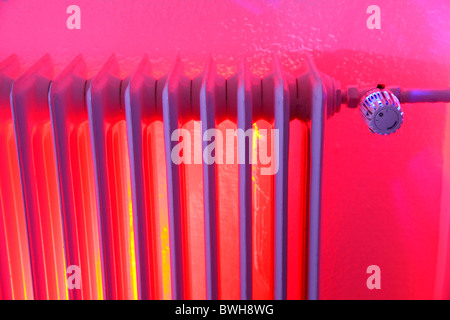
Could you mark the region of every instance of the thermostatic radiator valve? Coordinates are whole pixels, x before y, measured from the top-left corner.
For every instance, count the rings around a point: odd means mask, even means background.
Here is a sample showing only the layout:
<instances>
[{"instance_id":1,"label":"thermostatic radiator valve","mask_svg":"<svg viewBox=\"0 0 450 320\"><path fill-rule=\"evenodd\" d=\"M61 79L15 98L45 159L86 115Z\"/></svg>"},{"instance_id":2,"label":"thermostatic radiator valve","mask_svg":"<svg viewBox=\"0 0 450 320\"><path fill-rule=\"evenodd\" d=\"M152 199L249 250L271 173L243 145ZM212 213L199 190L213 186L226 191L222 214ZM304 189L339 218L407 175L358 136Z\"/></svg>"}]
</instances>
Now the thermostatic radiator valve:
<instances>
[{"instance_id":1,"label":"thermostatic radiator valve","mask_svg":"<svg viewBox=\"0 0 450 320\"><path fill-rule=\"evenodd\" d=\"M434 89L404 89L395 86L391 86L386 88L384 84L380 84L374 88L360 89L356 86L348 86L346 90L342 91L341 98L341 103L347 104L348 108L359 108L363 120L366 124L371 132L383 135L388 135L398 130L403 122L403 117L404 113L400 103L438 103L436 102L450 103L450 88Z\"/></svg>"},{"instance_id":2,"label":"thermostatic radiator valve","mask_svg":"<svg viewBox=\"0 0 450 320\"><path fill-rule=\"evenodd\" d=\"M371 132L384 135L387 135L396 131L401 125L403 121L403 112L399 100L390 90L384 89L379 87L368 91L361 97L359 107L362 117Z\"/></svg>"}]
</instances>

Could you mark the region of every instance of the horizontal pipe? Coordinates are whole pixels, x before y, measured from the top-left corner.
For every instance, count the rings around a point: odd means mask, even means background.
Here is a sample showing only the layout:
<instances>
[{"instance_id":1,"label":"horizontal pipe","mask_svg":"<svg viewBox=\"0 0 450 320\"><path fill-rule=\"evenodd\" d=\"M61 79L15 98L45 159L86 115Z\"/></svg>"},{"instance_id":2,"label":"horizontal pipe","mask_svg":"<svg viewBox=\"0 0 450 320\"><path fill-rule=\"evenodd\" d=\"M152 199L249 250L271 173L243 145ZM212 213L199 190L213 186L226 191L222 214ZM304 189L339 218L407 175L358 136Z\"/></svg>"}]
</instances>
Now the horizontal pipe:
<instances>
[{"instance_id":1,"label":"horizontal pipe","mask_svg":"<svg viewBox=\"0 0 450 320\"><path fill-rule=\"evenodd\" d=\"M405 103L425 103L446 102L450 102L450 89L400 89L400 93L398 96L400 102Z\"/></svg>"}]
</instances>

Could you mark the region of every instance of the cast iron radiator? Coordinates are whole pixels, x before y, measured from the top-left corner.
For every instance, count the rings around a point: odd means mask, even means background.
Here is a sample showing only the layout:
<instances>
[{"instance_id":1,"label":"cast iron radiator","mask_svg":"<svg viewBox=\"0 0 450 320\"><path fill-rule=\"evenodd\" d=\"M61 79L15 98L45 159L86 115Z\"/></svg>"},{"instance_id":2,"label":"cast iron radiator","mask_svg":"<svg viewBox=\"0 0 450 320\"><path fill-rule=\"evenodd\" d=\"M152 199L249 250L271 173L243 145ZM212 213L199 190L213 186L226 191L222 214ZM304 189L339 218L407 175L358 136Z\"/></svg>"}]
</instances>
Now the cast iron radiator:
<instances>
[{"instance_id":1,"label":"cast iron radiator","mask_svg":"<svg viewBox=\"0 0 450 320\"><path fill-rule=\"evenodd\" d=\"M177 60L169 75L156 79L152 75L150 61L146 56L132 75L121 80L117 60L113 55L91 80L82 56L76 57L64 71L54 77L51 57L46 55L22 74L18 57L13 55L0 64L0 173L0 262L1 299L315 299L318 295L319 235L323 124L325 117L337 112L345 99L338 82L317 71L312 60L306 59L307 71L297 78L283 72L275 56L272 73L262 78L251 74L243 60L237 74L225 79L216 73L214 60L209 61L203 73L192 80L183 74L181 59ZM262 174L269 162L261 163L257 158L263 146L277 169L268 174ZM215 128L224 134L231 129L237 132L234 140L223 142L216 136L212 137L206 132ZM214 139L216 162L207 163L202 156ZM179 154L185 162L174 161L173 153L181 142L184 148Z\"/></svg>"}]
</instances>

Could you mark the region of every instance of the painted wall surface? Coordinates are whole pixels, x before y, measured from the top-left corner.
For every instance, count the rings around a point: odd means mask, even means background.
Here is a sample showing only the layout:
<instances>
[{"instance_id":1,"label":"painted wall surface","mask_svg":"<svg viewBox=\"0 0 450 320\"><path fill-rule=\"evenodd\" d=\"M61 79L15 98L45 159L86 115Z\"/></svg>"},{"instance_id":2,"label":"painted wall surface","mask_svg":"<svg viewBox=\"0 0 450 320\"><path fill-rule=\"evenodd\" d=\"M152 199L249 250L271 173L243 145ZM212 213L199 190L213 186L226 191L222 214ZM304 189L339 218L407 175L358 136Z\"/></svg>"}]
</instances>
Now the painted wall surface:
<instances>
[{"instance_id":1,"label":"painted wall surface","mask_svg":"<svg viewBox=\"0 0 450 320\"><path fill-rule=\"evenodd\" d=\"M0 61L15 52L22 60L24 69L32 64L45 53L51 53L57 74L80 52L84 55L91 75L95 74L112 53L117 54L123 77L134 70L144 53L149 53L156 76L168 73L178 53L186 63L186 73L192 77L201 73L209 56L216 58L219 72L226 76L235 73L241 57L247 57L252 71L262 76L270 71L272 53L280 55L284 70L296 75L300 71L302 51L310 51L320 70L341 81L342 85L357 84L362 87L383 83L408 87L447 87L450 83L450 3L445 0L375 1L357 0L330 1L236 0L223 1L209 0L129 1L99 0L43 1L3 0L0 4ZM389 137L372 135L365 127L356 110L345 109L327 121L325 144L320 296L324 298L442 298L444 274L441 267L445 265L450 189L449 161L450 145L449 107L442 104L404 105L405 121L399 132ZM366 268L373 264L381 267L381 290L369 290L366 286ZM66 27L67 7L74 4L81 8L81 30L70 30ZM381 30L371 30L366 27L367 8L374 4L381 8Z\"/></svg>"}]
</instances>

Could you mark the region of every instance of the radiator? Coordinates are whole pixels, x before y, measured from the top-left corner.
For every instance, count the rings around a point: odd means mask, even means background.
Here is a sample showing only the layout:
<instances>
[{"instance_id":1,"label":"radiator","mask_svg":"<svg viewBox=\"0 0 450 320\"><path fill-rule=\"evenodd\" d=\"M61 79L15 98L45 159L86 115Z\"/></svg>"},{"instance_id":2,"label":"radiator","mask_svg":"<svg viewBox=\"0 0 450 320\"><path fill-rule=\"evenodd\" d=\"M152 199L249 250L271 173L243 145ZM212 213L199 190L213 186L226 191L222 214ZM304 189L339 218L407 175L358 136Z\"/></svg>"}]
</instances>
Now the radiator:
<instances>
[{"instance_id":1,"label":"radiator","mask_svg":"<svg viewBox=\"0 0 450 320\"><path fill-rule=\"evenodd\" d=\"M3 155L0 161L1 183L0 262L1 299L318 299L322 160L324 120L340 110L341 102L355 108L363 91L353 88L342 91L338 82L317 70L311 58L305 58L305 72L297 77L284 72L275 55L272 73L262 78L252 74L243 59L237 74L226 79L216 73L213 59L207 62L203 73L192 79L183 74L183 62L178 58L169 74L158 79L153 76L149 59L144 57L134 73L125 79L121 79L117 59L113 55L93 78L88 79L86 66L81 55L76 57L64 71L54 77L51 58L48 54L22 74L18 58L14 55L0 63L0 146ZM232 142L226 140L227 148L215 149L215 162L209 163L202 157L213 139L204 139L211 128L223 133L228 129L238 132ZM256 159L264 142L277 169L270 174L261 174L266 165ZM183 162L174 161L173 153L179 146L183 140ZM370 111L370 102L378 96L367 96L367 104L361 107L363 119ZM409 92L397 91L399 97L410 97ZM228 157L233 161L224 163L216 159ZM251 129L251 136L238 135ZM273 128L278 136L267 135ZM218 136L214 136L214 143L220 145Z\"/></svg>"}]
</instances>

